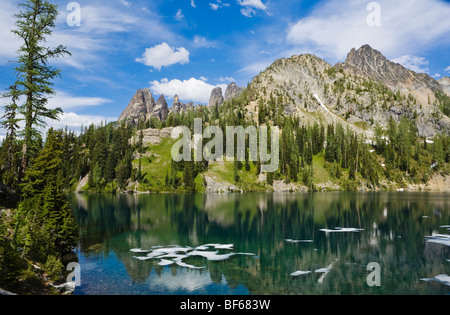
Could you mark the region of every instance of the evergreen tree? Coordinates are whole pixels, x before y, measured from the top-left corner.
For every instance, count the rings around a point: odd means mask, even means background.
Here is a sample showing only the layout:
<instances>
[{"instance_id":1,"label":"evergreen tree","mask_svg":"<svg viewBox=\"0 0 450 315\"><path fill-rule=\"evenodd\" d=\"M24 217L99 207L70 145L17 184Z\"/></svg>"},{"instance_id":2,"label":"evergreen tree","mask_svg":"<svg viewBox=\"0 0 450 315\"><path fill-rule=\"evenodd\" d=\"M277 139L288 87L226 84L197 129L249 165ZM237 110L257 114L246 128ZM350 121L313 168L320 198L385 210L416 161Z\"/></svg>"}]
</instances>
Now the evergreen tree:
<instances>
[{"instance_id":1,"label":"evergreen tree","mask_svg":"<svg viewBox=\"0 0 450 315\"><path fill-rule=\"evenodd\" d=\"M26 101L20 108L25 120L25 128L23 132L24 140L22 151L22 171L26 170L30 159L37 151L34 145L37 137L40 133L38 128L45 125L44 118L56 119L62 111L60 108L50 109L46 107L48 100L48 96L55 94L52 80L60 75L60 70L52 67L48 64L49 59L70 54L65 47L61 45L53 49L45 46L46 38L52 34L52 30L55 26L55 22L58 14L57 6L46 0L28 0L18 5L24 9L20 13L15 15L16 19L16 29L11 31L23 41L23 45L19 49L18 65L14 68L17 78L17 88L22 95L26 96Z\"/></svg>"},{"instance_id":2,"label":"evergreen tree","mask_svg":"<svg viewBox=\"0 0 450 315\"><path fill-rule=\"evenodd\" d=\"M65 199L62 181L62 159L61 143L62 133L49 129L47 136L47 140L44 147L25 174L24 182L22 186L22 201L19 205L16 215L17 222L15 236L15 243L22 248L22 256L29 255L35 259L44 262L50 254L58 258L71 251L76 246L78 237L78 230L70 207Z\"/></svg>"},{"instance_id":3,"label":"evergreen tree","mask_svg":"<svg viewBox=\"0 0 450 315\"><path fill-rule=\"evenodd\" d=\"M12 188L17 189L20 180L19 175L20 175L19 168L20 164L18 160L19 150L19 145L17 139L17 135L18 123L20 120L17 116L18 107L17 103L20 93L17 89L17 85L10 86L9 91L2 96L6 98L11 98L11 103L5 106L5 113L2 118L5 118L0 123L1 126L5 129L7 133L2 145L0 153L0 181Z\"/></svg>"}]
</instances>

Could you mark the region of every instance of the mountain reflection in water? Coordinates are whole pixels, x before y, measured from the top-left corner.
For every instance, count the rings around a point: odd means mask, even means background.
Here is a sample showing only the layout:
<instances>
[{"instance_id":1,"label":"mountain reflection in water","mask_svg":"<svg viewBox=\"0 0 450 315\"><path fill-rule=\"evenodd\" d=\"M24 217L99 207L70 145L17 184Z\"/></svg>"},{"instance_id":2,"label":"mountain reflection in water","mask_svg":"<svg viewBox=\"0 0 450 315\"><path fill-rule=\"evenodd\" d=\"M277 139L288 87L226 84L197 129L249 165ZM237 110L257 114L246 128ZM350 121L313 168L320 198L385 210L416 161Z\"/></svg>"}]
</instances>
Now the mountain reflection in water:
<instances>
[{"instance_id":1,"label":"mountain reflection in water","mask_svg":"<svg viewBox=\"0 0 450 315\"><path fill-rule=\"evenodd\" d=\"M423 280L450 273L450 247L443 243L426 241L434 234L448 235L450 200L449 195L434 193L387 193L326 192L319 193L180 194L118 195L70 195L69 199L80 228L80 243L77 251L81 268L81 286L76 288L75 294L449 294L450 287L443 282ZM214 249L215 254L244 253L249 255L215 256L227 258L212 260L203 252L183 257L184 266L176 263L176 257L171 260L136 258L146 256L154 248L175 246L194 249L205 244L224 244L232 247ZM370 262L377 262L381 268L381 287L368 287L366 280L370 272L366 268ZM294 276L296 271L310 271ZM203 267L196 269L189 268L185 265Z\"/></svg>"}]
</instances>

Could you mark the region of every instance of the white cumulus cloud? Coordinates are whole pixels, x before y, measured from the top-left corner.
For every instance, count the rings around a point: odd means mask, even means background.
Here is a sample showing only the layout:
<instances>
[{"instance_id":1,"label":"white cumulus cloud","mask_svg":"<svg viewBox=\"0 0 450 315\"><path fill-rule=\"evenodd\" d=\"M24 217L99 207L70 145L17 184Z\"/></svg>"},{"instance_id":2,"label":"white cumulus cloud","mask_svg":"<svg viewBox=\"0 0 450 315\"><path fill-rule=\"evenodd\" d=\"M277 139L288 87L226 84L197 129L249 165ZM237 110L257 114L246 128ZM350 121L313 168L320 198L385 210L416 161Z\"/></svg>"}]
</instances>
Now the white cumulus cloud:
<instances>
[{"instance_id":1,"label":"white cumulus cloud","mask_svg":"<svg viewBox=\"0 0 450 315\"><path fill-rule=\"evenodd\" d=\"M400 64L409 69L417 73L428 73L429 69L428 67L429 63L425 58L421 57L408 55L405 55L390 61Z\"/></svg>"},{"instance_id":2,"label":"white cumulus cloud","mask_svg":"<svg viewBox=\"0 0 450 315\"><path fill-rule=\"evenodd\" d=\"M184 64L189 63L189 51L182 47L179 48L171 47L165 42L150 48L147 48L143 54L142 58L136 58L136 61L152 67L156 69L161 70L162 67L166 67L177 63Z\"/></svg>"},{"instance_id":3,"label":"white cumulus cloud","mask_svg":"<svg viewBox=\"0 0 450 315\"><path fill-rule=\"evenodd\" d=\"M208 104L212 89L218 86L221 87L223 92L227 89L225 84L218 85L216 86L209 84L202 80L205 78L201 77L200 79L192 78L182 81L177 79L169 80L165 78L160 81L153 80L150 84L150 90L155 94L164 94L170 98L175 95L179 96L180 100L197 102L203 104Z\"/></svg>"}]
</instances>

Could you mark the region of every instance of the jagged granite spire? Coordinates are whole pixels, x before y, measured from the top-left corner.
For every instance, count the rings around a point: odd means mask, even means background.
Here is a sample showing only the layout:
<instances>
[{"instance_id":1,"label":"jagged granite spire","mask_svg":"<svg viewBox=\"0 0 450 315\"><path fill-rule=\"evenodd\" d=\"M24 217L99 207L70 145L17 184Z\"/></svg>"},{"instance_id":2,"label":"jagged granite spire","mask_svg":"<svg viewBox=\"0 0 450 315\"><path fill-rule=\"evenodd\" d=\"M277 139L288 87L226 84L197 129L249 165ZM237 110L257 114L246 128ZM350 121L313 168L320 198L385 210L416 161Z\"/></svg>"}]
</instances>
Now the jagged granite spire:
<instances>
[{"instance_id":1,"label":"jagged granite spire","mask_svg":"<svg viewBox=\"0 0 450 315\"><path fill-rule=\"evenodd\" d=\"M218 105L219 106L223 104L224 100L222 89L221 87L217 87L212 90L208 105L210 106L214 106Z\"/></svg>"},{"instance_id":2,"label":"jagged granite spire","mask_svg":"<svg viewBox=\"0 0 450 315\"><path fill-rule=\"evenodd\" d=\"M156 103L152 94L148 88L139 89L132 98L129 104L121 114L118 120L120 122L125 121L135 123L137 124L139 121L144 122L148 120L150 114L153 110L156 105Z\"/></svg>"}]
</instances>

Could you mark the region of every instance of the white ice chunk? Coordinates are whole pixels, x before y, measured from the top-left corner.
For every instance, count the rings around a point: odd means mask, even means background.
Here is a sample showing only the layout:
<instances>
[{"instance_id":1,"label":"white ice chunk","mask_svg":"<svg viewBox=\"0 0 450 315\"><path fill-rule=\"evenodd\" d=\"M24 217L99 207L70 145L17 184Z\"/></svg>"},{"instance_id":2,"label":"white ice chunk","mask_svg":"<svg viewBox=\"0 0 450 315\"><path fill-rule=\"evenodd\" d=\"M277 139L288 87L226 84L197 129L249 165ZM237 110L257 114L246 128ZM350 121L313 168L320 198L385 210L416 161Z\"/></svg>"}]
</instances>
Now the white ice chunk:
<instances>
[{"instance_id":1,"label":"white ice chunk","mask_svg":"<svg viewBox=\"0 0 450 315\"><path fill-rule=\"evenodd\" d=\"M131 249L130 251L136 253L146 253L150 251L148 250L144 250L140 248L133 248L135 249Z\"/></svg>"},{"instance_id":2,"label":"white ice chunk","mask_svg":"<svg viewBox=\"0 0 450 315\"><path fill-rule=\"evenodd\" d=\"M325 278L328 273L333 267L333 265L340 259L337 259L329 265L327 267L316 270L315 272L321 272L322 274L318 281L318 283L323 283L324 278Z\"/></svg>"},{"instance_id":3,"label":"white ice chunk","mask_svg":"<svg viewBox=\"0 0 450 315\"><path fill-rule=\"evenodd\" d=\"M168 254L161 255L156 257L160 259L167 258L171 258L176 261L177 260L181 260L189 256L187 255L178 254L172 253L170 253Z\"/></svg>"},{"instance_id":4,"label":"white ice chunk","mask_svg":"<svg viewBox=\"0 0 450 315\"><path fill-rule=\"evenodd\" d=\"M433 278L423 278L419 280L426 281L436 281L441 283L447 286L450 286L450 276L446 274L441 274Z\"/></svg>"},{"instance_id":5,"label":"white ice chunk","mask_svg":"<svg viewBox=\"0 0 450 315\"><path fill-rule=\"evenodd\" d=\"M204 245L199 245L201 246L197 246L194 250L207 250L210 248L208 246Z\"/></svg>"},{"instance_id":6,"label":"white ice chunk","mask_svg":"<svg viewBox=\"0 0 450 315\"><path fill-rule=\"evenodd\" d=\"M202 266L204 267L198 267L193 265L187 264L181 261L175 261L176 264L182 267L184 267L192 269L202 269L206 267Z\"/></svg>"},{"instance_id":7,"label":"white ice chunk","mask_svg":"<svg viewBox=\"0 0 450 315\"><path fill-rule=\"evenodd\" d=\"M324 228L319 230L327 233L334 232L358 232L363 230L364 229L352 228L343 228L337 227L337 228L333 230Z\"/></svg>"},{"instance_id":8,"label":"white ice chunk","mask_svg":"<svg viewBox=\"0 0 450 315\"><path fill-rule=\"evenodd\" d=\"M450 235L444 234L434 234L433 232L432 236L427 236L427 242L435 243L444 245L449 246L450 246Z\"/></svg>"},{"instance_id":9,"label":"white ice chunk","mask_svg":"<svg viewBox=\"0 0 450 315\"><path fill-rule=\"evenodd\" d=\"M234 245L232 244L216 244L215 247L217 249L233 249Z\"/></svg>"},{"instance_id":10,"label":"white ice chunk","mask_svg":"<svg viewBox=\"0 0 450 315\"><path fill-rule=\"evenodd\" d=\"M207 250L207 247L214 247L216 249L233 249L234 245L235 244L219 244L215 243L217 244L207 244L199 246L199 247L204 248L206 247ZM198 250L198 247L197 248Z\"/></svg>"},{"instance_id":11,"label":"white ice chunk","mask_svg":"<svg viewBox=\"0 0 450 315\"><path fill-rule=\"evenodd\" d=\"M205 258L210 261L215 261L224 260L230 258L230 257L235 254L233 253L218 255L218 251L213 252L205 251L193 251L189 253L188 252L188 256L200 256Z\"/></svg>"},{"instance_id":12,"label":"white ice chunk","mask_svg":"<svg viewBox=\"0 0 450 315\"><path fill-rule=\"evenodd\" d=\"M310 271L296 271L290 274L292 276L298 276L308 274L312 272Z\"/></svg>"},{"instance_id":13,"label":"white ice chunk","mask_svg":"<svg viewBox=\"0 0 450 315\"><path fill-rule=\"evenodd\" d=\"M174 261L170 260L162 259L158 264L158 265L163 266L165 266L170 265L174 263Z\"/></svg>"},{"instance_id":14,"label":"white ice chunk","mask_svg":"<svg viewBox=\"0 0 450 315\"><path fill-rule=\"evenodd\" d=\"M289 239L285 239L286 242L293 243L313 243L313 240L297 240Z\"/></svg>"},{"instance_id":15,"label":"white ice chunk","mask_svg":"<svg viewBox=\"0 0 450 315\"><path fill-rule=\"evenodd\" d=\"M152 258L153 257L141 256L134 256L132 257L142 261L147 260Z\"/></svg>"}]
</instances>

